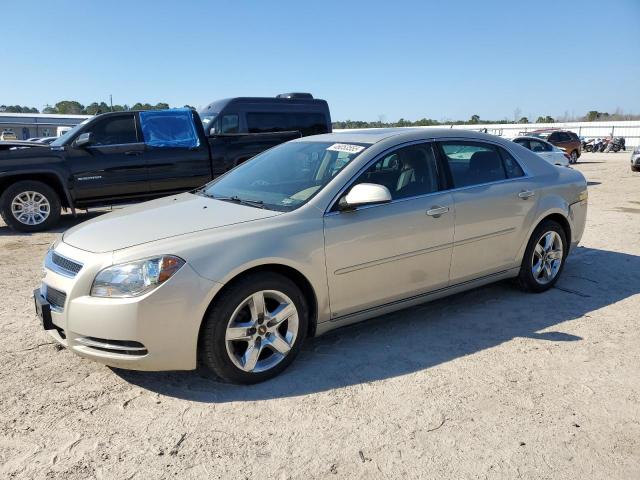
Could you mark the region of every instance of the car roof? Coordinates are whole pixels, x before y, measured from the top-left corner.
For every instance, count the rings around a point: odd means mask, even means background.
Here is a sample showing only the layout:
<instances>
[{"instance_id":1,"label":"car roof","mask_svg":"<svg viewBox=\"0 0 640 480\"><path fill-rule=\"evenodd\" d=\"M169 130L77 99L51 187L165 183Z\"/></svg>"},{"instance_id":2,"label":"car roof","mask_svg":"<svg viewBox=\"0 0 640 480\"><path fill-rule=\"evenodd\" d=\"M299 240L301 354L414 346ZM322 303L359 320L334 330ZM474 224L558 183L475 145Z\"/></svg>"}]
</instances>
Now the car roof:
<instances>
[{"instance_id":1,"label":"car roof","mask_svg":"<svg viewBox=\"0 0 640 480\"><path fill-rule=\"evenodd\" d=\"M355 129L345 130L308 137L304 137L294 141L301 142L309 141L330 142L374 144L383 141L392 139L399 143L403 141L424 140L442 138L464 138L481 140L500 141L506 141L497 136L464 129L438 128L427 127L429 128L387 128Z\"/></svg>"},{"instance_id":2,"label":"car roof","mask_svg":"<svg viewBox=\"0 0 640 480\"><path fill-rule=\"evenodd\" d=\"M551 143L546 140L542 138L535 136L527 135L523 135L525 136L518 136L512 139L512 141L515 141L517 139L524 139L533 140L545 143Z\"/></svg>"}]
</instances>

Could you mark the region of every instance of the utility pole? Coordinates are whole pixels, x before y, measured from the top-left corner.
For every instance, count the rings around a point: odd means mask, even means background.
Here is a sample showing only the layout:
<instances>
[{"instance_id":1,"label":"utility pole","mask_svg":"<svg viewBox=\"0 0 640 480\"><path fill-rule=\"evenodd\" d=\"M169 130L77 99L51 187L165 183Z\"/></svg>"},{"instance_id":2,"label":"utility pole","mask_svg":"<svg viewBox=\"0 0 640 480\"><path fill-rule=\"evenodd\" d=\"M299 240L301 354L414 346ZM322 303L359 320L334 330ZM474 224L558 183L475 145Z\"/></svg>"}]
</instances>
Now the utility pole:
<instances>
[{"instance_id":1,"label":"utility pole","mask_svg":"<svg viewBox=\"0 0 640 480\"><path fill-rule=\"evenodd\" d=\"M110 107L112 113L113 111L113 105L112 98L112 94L110 94Z\"/></svg>"}]
</instances>

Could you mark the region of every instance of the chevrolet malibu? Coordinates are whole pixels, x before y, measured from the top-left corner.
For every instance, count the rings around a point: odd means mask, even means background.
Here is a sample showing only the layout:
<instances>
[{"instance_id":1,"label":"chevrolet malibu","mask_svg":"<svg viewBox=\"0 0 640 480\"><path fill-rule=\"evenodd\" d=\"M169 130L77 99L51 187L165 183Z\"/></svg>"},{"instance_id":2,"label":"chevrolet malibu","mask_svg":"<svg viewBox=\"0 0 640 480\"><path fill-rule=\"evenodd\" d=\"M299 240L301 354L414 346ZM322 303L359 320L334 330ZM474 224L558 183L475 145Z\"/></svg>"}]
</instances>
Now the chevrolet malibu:
<instances>
[{"instance_id":1,"label":"chevrolet malibu","mask_svg":"<svg viewBox=\"0 0 640 480\"><path fill-rule=\"evenodd\" d=\"M562 272L567 256L583 235L587 206L587 185L581 173L569 168L559 169L518 144L485 134L447 129L382 129L321 135L288 142L263 153L194 192L159 199L108 214L69 229L46 254L44 281L34 293L37 312L45 329L59 343L79 355L114 367L142 370L189 370L201 365L225 381L240 383L255 383L277 375L293 361L305 339L342 326L503 279L514 278L525 291L543 292L554 286Z\"/></svg>"}]
</instances>

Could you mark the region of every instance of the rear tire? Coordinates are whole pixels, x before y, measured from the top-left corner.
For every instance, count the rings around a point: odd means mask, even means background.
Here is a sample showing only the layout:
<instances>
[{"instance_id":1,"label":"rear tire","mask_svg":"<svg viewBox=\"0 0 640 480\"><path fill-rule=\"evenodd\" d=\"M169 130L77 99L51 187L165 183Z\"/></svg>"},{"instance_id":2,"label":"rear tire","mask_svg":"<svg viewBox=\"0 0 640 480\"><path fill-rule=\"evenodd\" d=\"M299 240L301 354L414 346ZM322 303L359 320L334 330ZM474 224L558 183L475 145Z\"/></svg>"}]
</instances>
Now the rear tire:
<instances>
[{"instance_id":1,"label":"rear tire","mask_svg":"<svg viewBox=\"0 0 640 480\"><path fill-rule=\"evenodd\" d=\"M300 289L288 278L274 272L262 272L247 276L230 285L212 305L205 317L200 335L198 352L200 365L224 381L239 384L253 384L273 378L287 368L298 354L307 335L309 319L307 302ZM252 360L251 352L257 352Z\"/></svg>"},{"instance_id":2,"label":"rear tire","mask_svg":"<svg viewBox=\"0 0 640 480\"><path fill-rule=\"evenodd\" d=\"M61 203L58 194L49 186L43 182L31 180L17 181L8 187L0 197L0 214L7 225L12 229L23 232L37 232L47 230L57 223L61 214Z\"/></svg>"},{"instance_id":3,"label":"rear tire","mask_svg":"<svg viewBox=\"0 0 640 480\"><path fill-rule=\"evenodd\" d=\"M523 290L535 293L540 293L548 290L556 284L563 270L568 251L568 247L565 232L561 225L551 220L545 220L535 229L530 239L524 254L518 278L518 283Z\"/></svg>"}]
</instances>

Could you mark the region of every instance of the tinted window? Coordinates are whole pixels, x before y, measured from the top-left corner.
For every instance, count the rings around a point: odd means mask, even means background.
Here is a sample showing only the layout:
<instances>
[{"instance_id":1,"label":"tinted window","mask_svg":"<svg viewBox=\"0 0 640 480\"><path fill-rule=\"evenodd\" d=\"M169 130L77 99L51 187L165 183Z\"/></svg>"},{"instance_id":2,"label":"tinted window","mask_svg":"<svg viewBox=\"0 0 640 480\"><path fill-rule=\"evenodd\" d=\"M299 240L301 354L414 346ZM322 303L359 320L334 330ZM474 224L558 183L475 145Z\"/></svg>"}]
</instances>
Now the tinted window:
<instances>
[{"instance_id":1,"label":"tinted window","mask_svg":"<svg viewBox=\"0 0 640 480\"><path fill-rule=\"evenodd\" d=\"M564 132L558 132L558 135L559 141L564 142L572 141L572 139L570 135L568 133Z\"/></svg>"},{"instance_id":2,"label":"tinted window","mask_svg":"<svg viewBox=\"0 0 640 480\"><path fill-rule=\"evenodd\" d=\"M508 178L501 158L495 146L477 142L453 141L451 142L443 142L441 145L448 162L453 179L454 187L462 187L503 180Z\"/></svg>"},{"instance_id":3,"label":"tinted window","mask_svg":"<svg viewBox=\"0 0 640 480\"><path fill-rule=\"evenodd\" d=\"M307 136L324 133L328 132L325 116L321 113L275 112L250 112L246 114L249 133L260 133L290 131L300 131L303 136Z\"/></svg>"},{"instance_id":4,"label":"tinted window","mask_svg":"<svg viewBox=\"0 0 640 480\"><path fill-rule=\"evenodd\" d=\"M138 142L136 132L135 121L133 115L121 116L106 118L94 125L91 130L94 145L112 145L134 143Z\"/></svg>"},{"instance_id":5,"label":"tinted window","mask_svg":"<svg viewBox=\"0 0 640 480\"><path fill-rule=\"evenodd\" d=\"M439 190L439 176L437 162L431 144L415 145L399 149L390 154L385 156L372 165L359 177L355 183L372 183L386 186L389 190L393 199L399 199L431 193Z\"/></svg>"},{"instance_id":6,"label":"tinted window","mask_svg":"<svg viewBox=\"0 0 640 480\"><path fill-rule=\"evenodd\" d=\"M228 114L230 115L225 115L221 118L220 125L220 133L224 134L239 133L239 116L236 114Z\"/></svg>"},{"instance_id":7,"label":"tinted window","mask_svg":"<svg viewBox=\"0 0 640 480\"><path fill-rule=\"evenodd\" d=\"M498 149L502 157L504 163L504 167L508 178L516 178L524 176L524 172L521 167L509 152L502 148L498 147Z\"/></svg>"},{"instance_id":8,"label":"tinted window","mask_svg":"<svg viewBox=\"0 0 640 480\"><path fill-rule=\"evenodd\" d=\"M518 139L514 140L514 142L528 149L531 149L530 145L530 141L526 139Z\"/></svg>"},{"instance_id":9,"label":"tinted window","mask_svg":"<svg viewBox=\"0 0 640 480\"><path fill-rule=\"evenodd\" d=\"M287 115L289 119L289 130L296 130L301 132L303 136L306 136L327 133L327 123L324 115L320 113L289 113Z\"/></svg>"},{"instance_id":10,"label":"tinted window","mask_svg":"<svg viewBox=\"0 0 640 480\"><path fill-rule=\"evenodd\" d=\"M555 132L548 136L547 140L551 142L558 141L560 141L559 133ZM541 137L544 138L544 136Z\"/></svg>"},{"instance_id":11,"label":"tinted window","mask_svg":"<svg viewBox=\"0 0 640 480\"><path fill-rule=\"evenodd\" d=\"M256 112L252 113L250 112L246 114L248 133L260 133L277 132L290 130L286 114L279 112Z\"/></svg>"}]
</instances>

